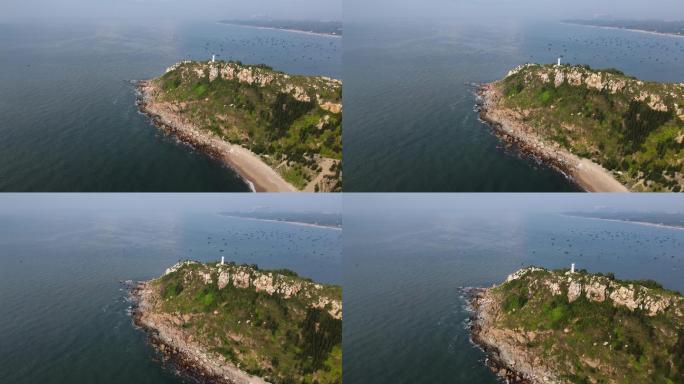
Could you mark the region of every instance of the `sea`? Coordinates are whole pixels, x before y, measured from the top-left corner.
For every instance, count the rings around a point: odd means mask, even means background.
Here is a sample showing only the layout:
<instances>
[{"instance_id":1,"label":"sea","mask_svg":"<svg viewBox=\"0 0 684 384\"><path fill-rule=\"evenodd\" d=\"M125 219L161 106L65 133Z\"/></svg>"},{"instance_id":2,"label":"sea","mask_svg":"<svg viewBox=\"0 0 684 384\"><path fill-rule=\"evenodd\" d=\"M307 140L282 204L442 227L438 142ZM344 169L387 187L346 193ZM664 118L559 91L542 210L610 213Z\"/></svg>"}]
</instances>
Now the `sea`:
<instances>
[{"instance_id":1,"label":"sea","mask_svg":"<svg viewBox=\"0 0 684 384\"><path fill-rule=\"evenodd\" d=\"M287 268L319 282L341 284L341 230L276 222L268 222L222 216L218 212L196 211L179 198L177 207L152 211L144 209L78 209L47 214L43 211L0 213L0 383L35 383L56 384L79 383L185 383L185 379L160 363L159 357L147 343L145 333L133 325L126 288L121 282L145 280L162 275L166 269L181 259L216 261L224 256L227 261L254 264L266 269Z\"/></svg>"},{"instance_id":2,"label":"sea","mask_svg":"<svg viewBox=\"0 0 684 384\"><path fill-rule=\"evenodd\" d=\"M467 324L470 315L462 288L486 287L503 282L508 275L522 267L531 265L548 268L570 268L571 263L590 272L613 272L619 279L653 279L667 288L684 292L684 229L575 217L558 212L542 212L534 208L535 196L530 196L525 200L515 200L504 194L496 197L515 206L509 209L489 208L495 197L428 195L385 194L373 197L345 195L344 272L344 297L345 313L343 333L344 363L343 368L344 382L353 384L450 383L491 384L500 382L484 363L485 353L470 342ZM568 196L558 194L558 207L562 207Z\"/></svg>"},{"instance_id":3,"label":"sea","mask_svg":"<svg viewBox=\"0 0 684 384\"><path fill-rule=\"evenodd\" d=\"M561 174L512 148L504 146L492 133L491 127L479 120L474 91L477 84L502 79L510 69L527 62L555 63L559 56L563 63L586 64L594 68L616 68L644 80L684 83L684 37L662 35L568 24L558 21L521 20L515 16L492 19L486 12L478 14L429 18L410 17L346 22L344 42L345 114L344 137L345 172L345 191L409 192L490 191L526 192L577 191L578 187ZM494 7L481 6L489 11Z\"/></svg>"},{"instance_id":4,"label":"sea","mask_svg":"<svg viewBox=\"0 0 684 384\"><path fill-rule=\"evenodd\" d=\"M55 21L12 23L0 23L0 165L0 191L103 191L107 192L152 191L249 191L249 186L232 170L160 132L136 108L136 91L132 81L160 76L167 67L181 60L209 60L214 53L220 60L238 60L248 64L264 63L278 70L298 74L341 77L341 38L336 37L224 24L212 20L203 22L164 22L151 19L145 23L125 22L59 22Z\"/></svg>"}]
</instances>

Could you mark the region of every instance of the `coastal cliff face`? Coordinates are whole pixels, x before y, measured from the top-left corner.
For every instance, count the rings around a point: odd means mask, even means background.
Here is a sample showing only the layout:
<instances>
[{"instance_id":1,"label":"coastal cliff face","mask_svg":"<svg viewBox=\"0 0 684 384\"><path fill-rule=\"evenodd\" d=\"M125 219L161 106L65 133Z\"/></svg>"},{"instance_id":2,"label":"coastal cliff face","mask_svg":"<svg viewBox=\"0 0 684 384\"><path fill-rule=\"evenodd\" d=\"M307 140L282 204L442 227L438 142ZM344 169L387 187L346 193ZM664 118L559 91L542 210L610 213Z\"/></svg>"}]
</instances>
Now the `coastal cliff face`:
<instances>
[{"instance_id":1,"label":"coastal cliff face","mask_svg":"<svg viewBox=\"0 0 684 384\"><path fill-rule=\"evenodd\" d=\"M508 111L510 118L527 126L528 130L542 140L559 146L582 158L586 158L607 168L614 177L632 191L681 191L684 186L684 84L673 84L642 81L625 75L616 69L594 70L586 66L524 64L510 71L505 78L489 85L499 90L501 97L488 107Z\"/></svg>"},{"instance_id":2,"label":"coastal cliff face","mask_svg":"<svg viewBox=\"0 0 684 384\"><path fill-rule=\"evenodd\" d=\"M193 377L218 383L314 383L341 383L341 330L342 308L340 287L314 283L287 270L265 271L252 266L229 264L209 264L187 261L171 266L162 277L138 285L132 294L137 305L134 311L135 322L149 332L150 339L166 359Z\"/></svg>"},{"instance_id":3,"label":"coastal cliff face","mask_svg":"<svg viewBox=\"0 0 684 384\"><path fill-rule=\"evenodd\" d=\"M205 132L230 143L240 145L256 154L285 180L298 189L310 191L341 191L341 122L342 118L341 81L325 77L290 75L263 65L246 65L239 62L206 62L184 61L167 68L163 76L150 81L146 88L147 103L151 102L173 114L179 121L196 126Z\"/></svg>"},{"instance_id":4,"label":"coastal cliff face","mask_svg":"<svg viewBox=\"0 0 684 384\"><path fill-rule=\"evenodd\" d=\"M525 268L511 275L499 286L476 290L472 297L474 312L472 324L473 340L488 352L492 366L499 375L517 383L675 383L684 381L684 297L679 293L666 290L651 281L619 281L610 276L591 274L584 272L554 271L538 268Z\"/></svg>"}]
</instances>

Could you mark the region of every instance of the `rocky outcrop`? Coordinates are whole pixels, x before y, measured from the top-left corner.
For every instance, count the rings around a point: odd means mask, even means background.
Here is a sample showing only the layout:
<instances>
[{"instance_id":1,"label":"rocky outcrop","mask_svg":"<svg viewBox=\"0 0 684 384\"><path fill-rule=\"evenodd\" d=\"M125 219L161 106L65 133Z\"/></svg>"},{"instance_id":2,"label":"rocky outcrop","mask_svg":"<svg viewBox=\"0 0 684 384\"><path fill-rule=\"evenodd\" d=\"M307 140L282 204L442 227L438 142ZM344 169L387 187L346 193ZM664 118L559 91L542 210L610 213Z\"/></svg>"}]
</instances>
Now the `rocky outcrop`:
<instances>
[{"instance_id":1,"label":"rocky outcrop","mask_svg":"<svg viewBox=\"0 0 684 384\"><path fill-rule=\"evenodd\" d=\"M503 97L501 87L496 83L481 85L478 90L478 107L481 119L491 125L494 129L494 133L505 143L516 148L523 153L560 172L586 191L595 192L626 192L627 188L617 181L612 173L593 161L579 157L558 144L544 139L526 122L523 114L508 108L501 107L500 102Z\"/></svg>"},{"instance_id":2,"label":"rocky outcrop","mask_svg":"<svg viewBox=\"0 0 684 384\"><path fill-rule=\"evenodd\" d=\"M577 87L583 86L598 91L605 91L611 94L621 93L629 95L633 100L645 102L653 110L666 112L671 111L682 119L684 111L678 102L684 99L684 84L658 84L658 91L652 90L653 86L646 86L645 82L619 74L608 71L594 71L582 66L573 66L569 65L553 66L528 63L517 67L509 71L506 78L523 72L525 81L530 82L536 79L540 80L544 83L553 83L556 88L565 83ZM665 100L666 95L671 101Z\"/></svg>"},{"instance_id":3,"label":"rocky outcrop","mask_svg":"<svg viewBox=\"0 0 684 384\"><path fill-rule=\"evenodd\" d=\"M649 288L631 283L618 282L608 277L599 275L590 275L582 273L573 273L569 272L562 274L546 274L538 279L534 286L539 284L545 287L555 296L567 292L568 301L572 302L583 296L590 301L599 302L610 300L614 306L626 308L632 311L639 310L644 311L649 317L664 313L669 308L684 305L684 299L663 291L654 290ZM507 282L523 278L533 273L546 270L532 267L519 270L507 278Z\"/></svg>"},{"instance_id":4,"label":"rocky outcrop","mask_svg":"<svg viewBox=\"0 0 684 384\"><path fill-rule=\"evenodd\" d=\"M489 289L473 289L468 292L473 312L470 324L472 340L483 348L488 355L487 364L496 374L510 384L553 384L561 382L555 373L552 366L547 365L544 360L524 348L527 343L537 337L536 333L528 333L498 328L495 322L503 308Z\"/></svg>"},{"instance_id":5,"label":"rocky outcrop","mask_svg":"<svg viewBox=\"0 0 684 384\"><path fill-rule=\"evenodd\" d=\"M221 355L208 350L206 346L191 333L185 330L183 326L193 320L191 315L161 313L157 308L163 302L153 284L143 282L138 284L131 292L134 304L133 313L134 323L147 331L151 343L161 354L165 363L176 368L201 383L230 384L266 384L267 381L243 371L239 367L228 361Z\"/></svg>"},{"instance_id":6,"label":"rocky outcrop","mask_svg":"<svg viewBox=\"0 0 684 384\"><path fill-rule=\"evenodd\" d=\"M272 86L278 88L281 92L290 94L297 100L305 102L316 100L322 109L334 113L341 113L341 103L325 99L319 91L326 89L337 88L341 87L341 81L324 76L309 78L305 86L292 83L292 77L284 73L262 66L244 65L240 63L227 61L205 62L195 62L186 60L175 64L166 69L165 73L179 71L184 78L192 77L205 78L212 82L219 78L229 81L237 81L244 84L262 87ZM306 91L312 89L313 92Z\"/></svg>"},{"instance_id":7,"label":"rocky outcrop","mask_svg":"<svg viewBox=\"0 0 684 384\"><path fill-rule=\"evenodd\" d=\"M684 327L684 297L676 292L666 290L654 284L617 280L611 277L583 272L555 271L531 267L515 271L498 287L468 289L467 294L472 312L470 325L472 340L484 349L488 357L487 362L493 371L509 383L536 384L586 382L656 382L665 377L671 380L682 372L676 357L671 355ZM670 367L658 372L654 365L635 368L633 361L640 358L648 362L670 359ZM549 321L565 319L560 327L549 326ZM579 299L587 301L572 309L568 309ZM620 312L605 309L606 304L619 308ZM591 319L582 323L585 316Z\"/></svg>"},{"instance_id":8,"label":"rocky outcrop","mask_svg":"<svg viewBox=\"0 0 684 384\"><path fill-rule=\"evenodd\" d=\"M232 312L221 305L207 309L202 307L178 305L192 300L208 288L214 292L212 298L217 296L216 289L222 290L231 289L227 302L252 297L249 293L244 296L236 291L251 290L271 296L280 296L283 301L269 301L271 305L261 307L262 312L277 302L286 308L285 313L296 317L282 320L276 327L283 327L287 321L298 326L303 319L302 308L319 308L339 320L342 315L341 298L334 298L326 294L326 287L290 273L284 274L272 271L263 271L251 266L219 263L205 264L193 261L182 261L167 269L162 277L134 285L131 291L134 323L147 331L151 343L160 353L164 363L202 383L235 384L263 384L278 374L273 371L272 356L264 355L263 349L258 353L252 349L259 338L250 338L256 330L267 329L269 341L273 336L262 320L257 323L252 315L243 313L242 305ZM228 339L240 346L238 352L225 353ZM251 369L243 368L249 366L238 355L252 363L255 359L260 362L258 367L270 368L254 370L254 362ZM180 292L191 292L179 301L172 301ZM290 306L284 300L296 298L296 304ZM244 334L240 330L240 324L248 329ZM232 327L227 327L226 321L233 322ZM207 331L207 325L211 324L213 331ZM273 347L261 347L271 352ZM174 293L169 296L169 286ZM276 341L276 346L285 341ZM200 298L197 305L204 303ZM221 334L222 339L217 336L217 331Z\"/></svg>"}]
</instances>

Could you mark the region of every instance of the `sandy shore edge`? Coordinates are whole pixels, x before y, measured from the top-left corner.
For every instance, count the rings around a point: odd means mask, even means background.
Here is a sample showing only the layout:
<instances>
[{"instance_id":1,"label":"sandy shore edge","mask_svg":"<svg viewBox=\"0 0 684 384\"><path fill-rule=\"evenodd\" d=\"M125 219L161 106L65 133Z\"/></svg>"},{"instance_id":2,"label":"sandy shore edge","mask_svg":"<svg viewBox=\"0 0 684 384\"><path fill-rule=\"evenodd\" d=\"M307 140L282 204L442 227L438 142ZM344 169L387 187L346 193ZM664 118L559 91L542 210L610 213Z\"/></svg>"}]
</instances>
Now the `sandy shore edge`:
<instances>
[{"instance_id":1,"label":"sandy shore edge","mask_svg":"<svg viewBox=\"0 0 684 384\"><path fill-rule=\"evenodd\" d=\"M220 161L224 164L237 172L247 183L254 192L295 192L299 190L286 181L256 154L241 146L229 143L208 132L203 131L186 121L172 110L171 106L167 103L157 102L154 98L158 90L152 81L138 81L137 88L139 93L138 106L141 112L150 117L154 125L166 133L175 136L181 141Z\"/></svg>"},{"instance_id":2,"label":"sandy shore edge","mask_svg":"<svg viewBox=\"0 0 684 384\"><path fill-rule=\"evenodd\" d=\"M495 83L486 83L479 86L477 90L479 112L481 120L487 122L494 128L494 132L501 140L515 144L524 152L532 155L547 165L564 174L584 190L588 192L628 192L627 188L615 179L611 173L600 165L588 159L581 158L564 149L557 145L547 143L533 133L532 129L517 118L517 114L511 110L497 108L497 102L502 96L501 92Z\"/></svg>"},{"instance_id":3,"label":"sandy shore edge","mask_svg":"<svg viewBox=\"0 0 684 384\"><path fill-rule=\"evenodd\" d=\"M161 299L149 282L137 282L130 287L130 297L133 304L131 312L134 324L142 329L147 333L150 344L161 353L164 364L170 366L199 383L230 384L266 384L267 382L260 378L243 371L231 363L207 350L178 324L183 319L167 314L162 314L154 312L155 304Z\"/></svg>"}]
</instances>

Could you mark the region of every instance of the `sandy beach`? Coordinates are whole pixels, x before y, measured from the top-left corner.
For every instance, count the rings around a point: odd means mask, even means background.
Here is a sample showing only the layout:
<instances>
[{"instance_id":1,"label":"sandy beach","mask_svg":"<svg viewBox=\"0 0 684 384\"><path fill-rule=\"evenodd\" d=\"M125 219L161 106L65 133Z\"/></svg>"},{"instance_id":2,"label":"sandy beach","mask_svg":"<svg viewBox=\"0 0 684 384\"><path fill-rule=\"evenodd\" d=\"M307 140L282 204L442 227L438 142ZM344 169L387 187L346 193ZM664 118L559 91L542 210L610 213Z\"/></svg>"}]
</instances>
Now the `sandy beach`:
<instances>
[{"instance_id":1,"label":"sandy beach","mask_svg":"<svg viewBox=\"0 0 684 384\"><path fill-rule=\"evenodd\" d=\"M563 173L585 191L592 192L628 192L627 188L615 179L611 173L600 165L588 159L581 158L564 149L555 143L547 143L535 134L532 128L523 123L517 112L509 109L503 109L496 107L498 101L502 96L500 91L494 83L481 85L477 94L481 98L480 113L480 118L494 127L495 133L504 141L518 145L521 150L538 158L543 162Z\"/></svg>"},{"instance_id":2,"label":"sandy beach","mask_svg":"<svg viewBox=\"0 0 684 384\"><path fill-rule=\"evenodd\" d=\"M293 192L298 191L295 187L286 181L257 155L244 147L227 142L209 132L200 129L182 118L175 112L176 107L169 103L155 101L154 97L158 91L153 83L149 81L142 81L137 84L140 94L139 107L141 111L151 117L155 125L166 133L173 135L183 142L221 161L227 166L236 171L250 186L254 192Z\"/></svg>"}]
</instances>

